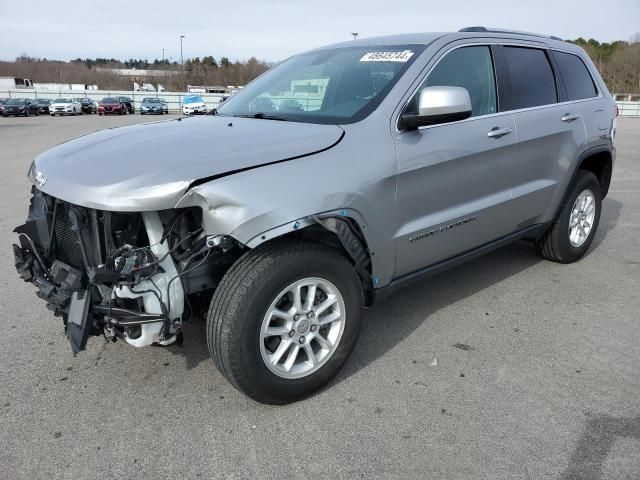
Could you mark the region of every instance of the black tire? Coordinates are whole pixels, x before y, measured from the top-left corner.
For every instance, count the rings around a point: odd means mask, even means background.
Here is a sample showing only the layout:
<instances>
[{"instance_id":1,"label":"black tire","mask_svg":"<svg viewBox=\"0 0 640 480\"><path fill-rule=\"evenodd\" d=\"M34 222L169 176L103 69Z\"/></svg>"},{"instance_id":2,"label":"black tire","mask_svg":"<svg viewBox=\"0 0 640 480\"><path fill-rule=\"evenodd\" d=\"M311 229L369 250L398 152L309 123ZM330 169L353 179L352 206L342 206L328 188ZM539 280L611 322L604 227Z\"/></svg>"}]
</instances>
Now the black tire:
<instances>
[{"instance_id":1,"label":"black tire","mask_svg":"<svg viewBox=\"0 0 640 480\"><path fill-rule=\"evenodd\" d=\"M292 402L308 396L325 386L337 373L351 354L360 329L363 294L359 278L350 262L338 251L318 243L295 241L275 241L252 250L239 259L224 276L213 296L207 317L207 341L210 354L217 368L236 388L255 400L266 404L283 404ZM309 375L294 379L286 379L275 374L265 365L260 352L260 329L266 311L282 290L296 281L310 277L319 277L332 283L343 297L345 308L344 331L336 349L323 366Z\"/></svg>"},{"instance_id":2,"label":"black tire","mask_svg":"<svg viewBox=\"0 0 640 480\"><path fill-rule=\"evenodd\" d=\"M537 252L542 258L559 263L572 263L583 257L588 250L596 233L601 213L602 197L601 188L597 178L592 172L580 170L569 189L556 218L551 226L547 231L536 243ZM587 237L580 246L573 246L570 241L569 234L569 221L574 204L579 195L586 190L590 190L593 194L595 201L595 214L592 226Z\"/></svg>"}]
</instances>

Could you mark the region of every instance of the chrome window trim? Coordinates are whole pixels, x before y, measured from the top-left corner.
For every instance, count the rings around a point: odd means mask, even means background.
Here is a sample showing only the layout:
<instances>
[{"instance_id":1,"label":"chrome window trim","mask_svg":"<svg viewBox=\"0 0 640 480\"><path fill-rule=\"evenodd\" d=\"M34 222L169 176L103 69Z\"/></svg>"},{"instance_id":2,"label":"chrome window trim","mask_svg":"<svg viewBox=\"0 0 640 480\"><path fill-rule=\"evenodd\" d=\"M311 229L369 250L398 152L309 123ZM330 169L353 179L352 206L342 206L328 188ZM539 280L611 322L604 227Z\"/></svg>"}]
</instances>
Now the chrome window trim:
<instances>
[{"instance_id":1,"label":"chrome window trim","mask_svg":"<svg viewBox=\"0 0 640 480\"><path fill-rule=\"evenodd\" d=\"M495 41L483 41L478 42L464 43L455 46L445 51L420 79L417 86L412 92L395 115L395 120L394 124L395 132L401 134L410 132L416 130L403 130L399 129L399 123L402 113L416 94L428 76L444 57L456 49L472 46L486 46L490 47L493 45L518 47L527 48L535 48L548 51L559 51L563 53L568 53L576 56L585 63L580 56L574 52L540 43L533 45L529 43L516 43L511 40L507 42ZM473 121L481 119L489 118L542 109L591 101L604 97L594 80L598 92L597 96L584 99L554 103L519 109L502 111L490 114L476 116L453 122L418 127L418 131L449 125ZM498 78L496 75L496 91L498 91ZM588 66L587 69L593 80L593 76ZM521 40L524 42L530 42L530 40Z\"/></svg>"}]
</instances>

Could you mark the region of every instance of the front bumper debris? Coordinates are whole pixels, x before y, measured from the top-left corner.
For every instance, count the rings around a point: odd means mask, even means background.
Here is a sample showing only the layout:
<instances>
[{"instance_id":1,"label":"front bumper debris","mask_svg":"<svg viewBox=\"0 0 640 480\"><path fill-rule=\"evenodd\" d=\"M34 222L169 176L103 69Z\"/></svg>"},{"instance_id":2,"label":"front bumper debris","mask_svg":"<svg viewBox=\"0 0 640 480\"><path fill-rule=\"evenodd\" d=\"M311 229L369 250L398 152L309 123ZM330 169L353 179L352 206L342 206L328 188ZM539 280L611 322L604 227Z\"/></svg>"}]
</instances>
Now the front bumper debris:
<instances>
[{"instance_id":1,"label":"front bumper debris","mask_svg":"<svg viewBox=\"0 0 640 480\"><path fill-rule=\"evenodd\" d=\"M35 285L37 296L45 301L49 310L62 318L73 352L77 353L86 347L89 336L104 334L111 338L122 338L132 345L145 346L152 343L169 344L177 339L181 327L184 293L181 281L171 281L180 278L165 242L161 242L163 226L158 213L120 214L94 210L70 204L46 195L33 187L27 222L13 230L18 234L19 244L13 244L15 268L22 279ZM132 241L138 241L148 246L133 246Z\"/></svg>"}]
</instances>

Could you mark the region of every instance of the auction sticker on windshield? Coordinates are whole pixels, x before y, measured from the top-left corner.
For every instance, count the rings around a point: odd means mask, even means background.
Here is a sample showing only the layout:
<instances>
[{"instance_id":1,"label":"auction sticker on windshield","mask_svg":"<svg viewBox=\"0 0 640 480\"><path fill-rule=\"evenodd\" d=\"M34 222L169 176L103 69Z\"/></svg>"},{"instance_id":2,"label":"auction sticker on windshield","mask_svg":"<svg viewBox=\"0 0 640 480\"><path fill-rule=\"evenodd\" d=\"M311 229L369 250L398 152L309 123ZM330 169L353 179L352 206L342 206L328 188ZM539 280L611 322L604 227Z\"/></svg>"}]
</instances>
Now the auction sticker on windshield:
<instances>
[{"instance_id":1,"label":"auction sticker on windshield","mask_svg":"<svg viewBox=\"0 0 640 480\"><path fill-rule=\"evenodd\" d=\"M360 60L362 62L378 62L382 61L395 62L406 62L413 56L413 51L409 50L405 50L403 51L389 51L369 52L364 55Z\"/></svg>"}]
</instances>

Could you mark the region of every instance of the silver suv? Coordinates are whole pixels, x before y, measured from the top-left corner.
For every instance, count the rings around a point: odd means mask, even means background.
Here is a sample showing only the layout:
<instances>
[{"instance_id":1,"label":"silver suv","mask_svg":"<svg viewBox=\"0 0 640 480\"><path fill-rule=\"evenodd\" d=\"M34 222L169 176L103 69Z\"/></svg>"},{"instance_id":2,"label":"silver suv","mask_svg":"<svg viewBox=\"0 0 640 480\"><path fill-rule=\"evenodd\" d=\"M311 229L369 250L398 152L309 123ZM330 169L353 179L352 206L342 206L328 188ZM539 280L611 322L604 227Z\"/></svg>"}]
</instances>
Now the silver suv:
<instances>
[{"instance_id":1,"label":"silver suv","mask_svg":"<svg viewBox=\"0 0 640 480\"><path fill-rule=\"evenodd\" d=\"M207 309L207 342L216 367L240 390L262 403L285 403L307 396L329 382L349 357L359 332L363 307L396 288L518 239L531 240L542 257L565 264L582 258L594 238L614 163L615 105L596 69L581 49L552 37L474 27L454 33L412 34L352 41L293 56L252 82L209 115L105 130L64 143L36 157L28 174L34 185L28 220L16 229L20 244L14 246L16 268L24 280L34 283L51 311L62 318L74 353L84 349L90 335L123 340L136 347L180 342L182 322Z\"/></svg>"}]
</instances>

